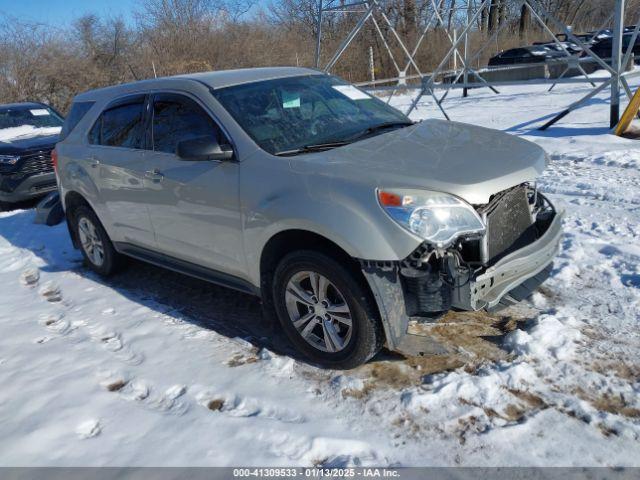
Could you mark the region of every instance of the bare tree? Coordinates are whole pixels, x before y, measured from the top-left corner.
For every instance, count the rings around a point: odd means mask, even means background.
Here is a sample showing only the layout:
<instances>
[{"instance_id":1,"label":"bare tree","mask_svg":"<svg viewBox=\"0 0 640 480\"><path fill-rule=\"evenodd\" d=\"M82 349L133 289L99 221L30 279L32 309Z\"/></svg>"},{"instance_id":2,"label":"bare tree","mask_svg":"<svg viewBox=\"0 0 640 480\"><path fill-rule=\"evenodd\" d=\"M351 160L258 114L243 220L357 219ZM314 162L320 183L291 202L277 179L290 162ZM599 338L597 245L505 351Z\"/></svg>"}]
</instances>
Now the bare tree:
<instances>
[{"instance_id":1,"label":"bare tree","mask_svg":"<svg viewBox=\"0 0 640 480\"><path fill-rule=\"evenodd\" d=\"M64 111L77 93L93 88L161 75L230 68L276 65L313 66L319 0L272 0L271 4L257 6L254 0L140 0L135 24L131 25L118 18L104 18L94 15L81 16L67 28L57 29L0 15L0 102L38 100L49 102ZM446 32L441 27L453 28L457 23L467 20L463 0L381 0L382 9L404 44L410 49L436 8L446 24L430 30L417 52L416 61L425 72L437 65L451 46ZM383 18L376 14L382 37L370 21L354 40L333 70L350 81L366 80L369 73L368 50L372 46L377 78L397 76L397 69L386 51L391 50L402 69L406 61L405 54ZM480 45L489 33L506 26L495 40L495 51L522 45L523 41L550 40L547 34L533 22L519 0L492 0L470 31L470 45ZM600 28L610 16L615 0L538 0L551 15L573 26L575 31L588 31ZM323 16L323 53L329 57L357 22L358 14L327 15ZM637 23L640 0L627 0L627 23ZM487 48L479 61L486 61L492 52Z\"/></svg>"}]
</instances>

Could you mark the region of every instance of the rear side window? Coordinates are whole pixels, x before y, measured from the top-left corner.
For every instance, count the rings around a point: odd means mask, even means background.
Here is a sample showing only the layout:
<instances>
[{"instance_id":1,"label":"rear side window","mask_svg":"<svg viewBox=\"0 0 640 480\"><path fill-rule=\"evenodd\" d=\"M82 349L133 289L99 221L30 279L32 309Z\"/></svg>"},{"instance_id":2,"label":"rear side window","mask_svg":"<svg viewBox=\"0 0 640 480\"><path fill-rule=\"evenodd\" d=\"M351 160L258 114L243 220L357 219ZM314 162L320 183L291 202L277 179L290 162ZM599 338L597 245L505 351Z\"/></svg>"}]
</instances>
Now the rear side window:
<instances>
[{"instance_id":1,"label":"rear side window","mask_svg":"<svg viewBox=\"0 0 640 480\"><path fill-rule=\"evenodd\" d=\"M144 128L143 121L144 103L143 99L138 101L122 104L108 109L103 112L94 125L89 135L89 139L90 143L99 145L137 149L143 148Z\"/></svg>"},{"instance_id":2,"label":"rear side window","mask_svg":"<svg viewBox=\"0 0 640 480\"><path fill-rule=\"evenodd\" d=\"M94 104L96 102L74 102L65 120L59 137L59 141L64 140L71 132L86 114Z\"/></svg>"},{"instance_id":3,"label":"rear side window","mask_svg":"<svg viewBox=\"0 0 640 480\"><path fill-rule=\"evenodd\" d=\"M193 100L182 95L174 94L163 94L155 96L153 108L152 133L154 150L167 153L176 153L177 144L181 141L196 138L210 136L219 143L228 143L221 139L220 129L209 115Z\"/></svg>"}]
</instances>

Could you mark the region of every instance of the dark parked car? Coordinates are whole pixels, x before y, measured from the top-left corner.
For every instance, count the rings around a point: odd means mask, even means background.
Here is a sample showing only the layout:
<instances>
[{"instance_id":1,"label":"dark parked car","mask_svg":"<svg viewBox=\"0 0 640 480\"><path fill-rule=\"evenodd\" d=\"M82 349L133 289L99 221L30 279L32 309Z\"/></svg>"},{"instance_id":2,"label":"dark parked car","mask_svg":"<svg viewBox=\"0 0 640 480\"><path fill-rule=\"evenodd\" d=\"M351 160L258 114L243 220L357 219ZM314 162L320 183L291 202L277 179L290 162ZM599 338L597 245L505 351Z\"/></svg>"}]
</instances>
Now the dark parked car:
<instances>
[{"instance_id":1,"label":"dark parked car","mask_svg":"<svg viewBox=\"0 0 640 480\"><path fill-rule=\"evenodd\" d=\"M578 55L583 52L582 48L573 42L560 42L560 44L554 42L548 43L541 42L533 44L536 46L542 46L547 48L553 51L562 53L566 56L565 50L572 55Z\"/></svg>"},{"instance_id":2,"label":"dark parked car","mask_svg":"<svg viewBox=\"0 0 640 480\"><path fill-rule=\"evenodd\" d=\"M595 43L599 41L603 40L607 38L612 38L614 32L610 29L602 29L604 30L592 31L588 32L583 35L587 36L592 39L592 43Z\"/></svg>"},{"instance_id":3,"label":"dark parked car","mask_svg":"<svg viewBox=\"0 0 640 480\"><path fill-rule=\"evenodd\" d=\"M588 34L576 34L575 37L587 46L589 46L595 43L595 41L594 34L590 34L586 33Z\"/></svg>"},{"instance_id":4,"label":"dark parked car","mask_svg":"<svg viewBox=\"0 0 640 480\"><path fill-rule=\"evenodd\" d=\"M504 51L490 59L488 65L491 66L497 66L523 64L542 63L548 60L566 57L565 52L558 52L550 49L545 46L537 45L521 47Z\"/></svg>"},{"instance_id":5,"label":"dark parked car","mask_svg":"<svg viewBox=\"0 0 640 480\"><path fill-rule=\"evenodd\" d=\"M58 140L63 121L62 116L52 108L42 103L16 103L0 105L0 203L14 203L42 196L56 189L56 181L51 156L51 152Z\"/></svg>"},{"instance_id":6,"label":"dark parked car","mask_svg":"<svg viewBox=\"0 0 640 480\"><path fill-rule=\"evenodd\" d=\"M591 48L594 54L598 55L599 58L607 59L611 58L613 47L613 37L609 37L598 41ZM631 42L633 34L631 33L623 34L623 40L622 44L623 54L625 53ZM640 57L640 37L636 39L636 40L633 46L633 54Z\"/></svg>"}]
</instances>

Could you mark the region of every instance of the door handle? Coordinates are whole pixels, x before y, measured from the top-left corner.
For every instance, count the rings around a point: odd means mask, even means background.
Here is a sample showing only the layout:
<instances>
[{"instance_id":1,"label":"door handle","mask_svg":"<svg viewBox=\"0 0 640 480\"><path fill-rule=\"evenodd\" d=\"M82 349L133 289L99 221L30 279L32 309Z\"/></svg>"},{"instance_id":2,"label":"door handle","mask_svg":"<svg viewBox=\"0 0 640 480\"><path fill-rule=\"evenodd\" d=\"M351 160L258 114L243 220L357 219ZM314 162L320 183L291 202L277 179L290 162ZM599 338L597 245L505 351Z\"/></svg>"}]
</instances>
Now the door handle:
<instances>
[{"instance_id":1,"label":"door handle","mask_svg":"<svg viewBox=\"0 0 640 480\"><path fill-rule=\"evenodd\" d=\"M144 174L145 178L153 180L155 182L161 182L164 177L164 175L157 169L153 169L155 170L150 170L145 172Z\"/></svg>"},{"instance_id":2,"label":"door handle","mask_svg":"<svg viewBox=\"0 0 640 480\"><path fill-rule=\"evenodd\" d=\"M88 159L92 168L96 168L100 165L100 161L97 157L91 156L87 158Z\"/></svg>"}]
</instances>

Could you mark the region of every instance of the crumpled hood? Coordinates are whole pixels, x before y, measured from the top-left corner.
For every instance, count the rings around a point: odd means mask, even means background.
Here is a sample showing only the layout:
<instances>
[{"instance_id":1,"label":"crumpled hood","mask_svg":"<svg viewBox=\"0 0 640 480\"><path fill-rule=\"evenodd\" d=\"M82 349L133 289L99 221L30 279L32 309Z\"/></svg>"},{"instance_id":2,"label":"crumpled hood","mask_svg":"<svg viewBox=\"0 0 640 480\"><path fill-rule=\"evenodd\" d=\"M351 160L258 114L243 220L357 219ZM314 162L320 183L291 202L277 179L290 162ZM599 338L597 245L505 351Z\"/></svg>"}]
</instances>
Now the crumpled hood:
<instances>
[{"instance_id":1,"label":"crumpled hood","mask_svg":"<svg viewBox=\"0 0 640 480\"><path fill-rule=\"evenodd\" d=\"M490 195L527 181L534 181L546 167L546 154L542 148L531 142L499 131L467 124L437 120L426 120L415 125L383 134L336 149L292 158L292 168L301 173L310 173L347 178L371 184L372 188L410 188L427 189L454 194L475 205L488 203Z\"/></svg>"}]
</instances>

